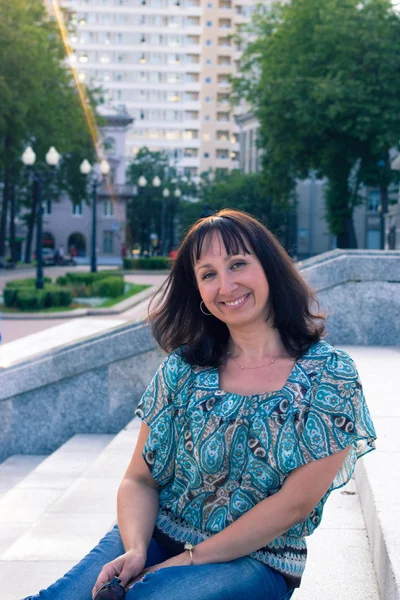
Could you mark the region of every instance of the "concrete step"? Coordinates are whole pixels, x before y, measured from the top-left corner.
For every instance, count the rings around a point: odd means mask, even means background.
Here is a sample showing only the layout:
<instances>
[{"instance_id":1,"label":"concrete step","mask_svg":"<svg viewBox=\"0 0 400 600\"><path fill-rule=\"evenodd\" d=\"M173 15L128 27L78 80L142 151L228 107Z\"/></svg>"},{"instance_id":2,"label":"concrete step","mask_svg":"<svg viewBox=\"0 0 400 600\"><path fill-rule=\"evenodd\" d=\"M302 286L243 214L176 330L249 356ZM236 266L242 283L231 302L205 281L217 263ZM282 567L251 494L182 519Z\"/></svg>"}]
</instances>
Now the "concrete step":
<instances>
[{"instance_id":1,"label":"concrete step","mask_svg":"<svg viewBox=\"0 0 400 600\"><path fill-rule=\"evenodd\" d=\"M0 464L0 498L8 491L21 481L45 459L46 459L47 455L21 455L18 454L11 456Z\"/></svg>"},{"instance_id":2,"label":"concrete step","mask_svg":"<svg viewBox=\"0 0 400 600\"><path fill-rule=\"evenodd\" d=\"M117 488L130 459L137 437L140 422L134 419L127 428L114 437L96 459L79 474L69 486L65 486L57 497L49 499L49 495L55 489L33 474L18 485L15 489L30 492L24 503L25 518L31 517L31 523L0 556L1 600L12 600L36 592L61 576L92 548L116 519L115 505ZM326 506L323 523L317 532L309 538L309 559L302 587L293 597L297 600L314 600L318 598L333 600L346 596L355 600L380 600L365 524L353 479L346 487L333 493ZM48 502L47 507L33 518L34 506L30 493L36 488ZM17 582L13 575L18 572Z\"/></svg>"},{"instance_id":3,"label":"concrete step","mask_svg":"<svg viewBox=\"0 0 400 600\"><path fill-rule=\"evenodd\" d=\"M136 420L117 435L77 435L50 456L29 475L0 499L0 600L12 600L37 592L61 576L95 545L116 520L116 497L117 489L130 460L137 438L140 422Z\"/></svg>"}]
</instances>

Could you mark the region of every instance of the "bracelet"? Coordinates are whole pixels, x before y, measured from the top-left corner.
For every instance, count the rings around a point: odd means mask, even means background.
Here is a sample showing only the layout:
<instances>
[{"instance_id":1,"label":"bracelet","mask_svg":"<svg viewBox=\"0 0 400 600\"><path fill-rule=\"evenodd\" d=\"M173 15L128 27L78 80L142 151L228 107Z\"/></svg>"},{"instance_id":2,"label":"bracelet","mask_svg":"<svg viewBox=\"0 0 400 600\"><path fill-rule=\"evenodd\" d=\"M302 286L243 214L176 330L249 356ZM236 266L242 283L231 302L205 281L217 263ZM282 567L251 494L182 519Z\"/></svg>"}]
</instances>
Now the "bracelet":
<instances>
[{"instance_id":1,"label":"bracelet","mask_svg":"<svg viewBox=\"0 0 400 600\"><path fill-rule=\"evenodd\" d=\"M193 553L195 546L190 543L186 542L184 546L184 550L189 552L191 564L191 567L193 564Z\"/></svg>"}]
</instances>

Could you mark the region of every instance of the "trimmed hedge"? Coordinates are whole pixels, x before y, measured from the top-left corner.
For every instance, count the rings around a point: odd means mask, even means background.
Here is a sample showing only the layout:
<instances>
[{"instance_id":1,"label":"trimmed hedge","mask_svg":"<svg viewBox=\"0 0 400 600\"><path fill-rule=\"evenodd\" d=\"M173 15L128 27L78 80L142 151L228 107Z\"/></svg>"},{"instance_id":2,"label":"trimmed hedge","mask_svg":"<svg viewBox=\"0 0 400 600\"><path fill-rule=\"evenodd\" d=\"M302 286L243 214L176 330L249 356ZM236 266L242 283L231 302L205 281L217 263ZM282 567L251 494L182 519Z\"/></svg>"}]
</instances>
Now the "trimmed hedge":
<instances>
[{"instance_id":1,"label":"trimmed hedge","mask_svg":"<svg viewBox=\"0 0 400 600\"><path fill-rule=\"evenodd\" d=\"M73 298L71 290L56 286L48 285L43 290L38 290L32 286L22 287L18 286L13 288L5 288L3 295L5 305L9 308L18 308L21 310L42 310L43 308L58 307L65 307L70 305Z\"/></svg>"},{"instance_id":2,"label":"trimmed hedge","mask_svg":"<svg viewBox=\"0 0 400 600\"><path fill-rule=\"evenodd\" d=\"M17 291L16 296L16 306L21 310L42 310L45 306L46 302L47 294L46 290L38 290L35 288L22 288Z\"/></svg>"},{"instance_id":3,"label":"trimmed hedge","mask_svg":"<svg viewBox=\"0 0 400 600\"><path fill-rule=\"evenodd\" d=\"M111 271L101 271L94 273L73 273L69 272L65 274L65 276L58 277L56 281L57 285L80 284L87 285L91 285L98 281L106 278L115 277L121 277L120 273L114 273Z\"/></svg>"},{"instance_id":4,"label":"trimmed hedge","mask_svg":"<svg viewBox=\"0 0 400 600\"><path fill-rule=\"evenodd\" d=\"M93 292L94 296L103 297L108 297L115 298L123 295L125 285L124 281L122 277L109 277L97 282L93 286Z\"/></svg>"},{"instance_id":5,"label":"trimmed hedge","mask_svg":"<svg viewBox=\"0 0 400 600\"><path fill-rule=\"evenodd\" d=\"M123 261L123 268L127 270L166 270L170 269L171 265L171 261L168 257L162 256L156 256L158 257L140 258L136 259L124 258Z\"/></svg>"},{"instance_id":6,"label":"trimmed hedge","mask_svg":"<svg viewBox=\"0 0 400 600\"><path fill-rule=\"evenodd\" d=\"M35 278L27 278L23 279L19 279L6 282L5 288L9 289L11 288L15 288L19 287L28 288L32 287L35 288L36 280ZM43 280L45 284L47 283L51 283L51 280L52 281L50 277L44 277Z\"/></svg>"}]
</instances>

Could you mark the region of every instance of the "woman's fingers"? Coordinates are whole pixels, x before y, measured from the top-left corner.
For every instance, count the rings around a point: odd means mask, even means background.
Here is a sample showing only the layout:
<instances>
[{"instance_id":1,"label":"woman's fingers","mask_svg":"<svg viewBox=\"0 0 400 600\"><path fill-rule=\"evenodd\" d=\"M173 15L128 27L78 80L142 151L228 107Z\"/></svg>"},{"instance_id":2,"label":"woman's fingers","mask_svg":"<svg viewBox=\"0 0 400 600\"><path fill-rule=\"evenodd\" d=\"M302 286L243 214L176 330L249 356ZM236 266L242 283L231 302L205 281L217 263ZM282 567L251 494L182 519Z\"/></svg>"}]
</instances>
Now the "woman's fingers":
<instances>
[{"instance_id":1,"label":"woman's fingers","mask_svg":"<svg viewBox=\"0 0 400 600\"><path fill-rule=\"evenodd\" d=\"M115 560L117 561L113 561L105 565L101 571L95 584L92 591L92 597L94 597L98 590L104 585L108 582L113 579L114 575L119 577L119 568L122 568L123 565L119 565L119 559Z\"/></svg>"}]
</instances>

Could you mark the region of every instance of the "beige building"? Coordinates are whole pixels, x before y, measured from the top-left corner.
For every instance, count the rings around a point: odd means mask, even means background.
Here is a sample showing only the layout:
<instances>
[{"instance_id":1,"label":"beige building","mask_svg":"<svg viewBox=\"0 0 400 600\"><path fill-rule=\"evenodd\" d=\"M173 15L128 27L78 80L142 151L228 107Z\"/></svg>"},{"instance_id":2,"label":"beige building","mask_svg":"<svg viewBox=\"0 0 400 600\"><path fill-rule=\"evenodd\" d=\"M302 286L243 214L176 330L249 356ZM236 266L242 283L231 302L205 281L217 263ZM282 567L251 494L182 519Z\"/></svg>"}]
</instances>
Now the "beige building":
<instances>
[{"instance_id":1,"label":"beige building","mask_svg":"<svg viewBox=\"0 0 400 600\"><path fill-rule=\"evenodd\" d=\"M135 124L126 139L126 157L134 157L140 147L146 146L153 150L167 150L172 164L176 163L181 174L194 177L210 168L228 171L239 167L238 127L234 121L229 106L230 84L229 79L237 67L241 51L231 38L239 24L248 21L253 3L247 0L61 0L61 4L70 11L76 31L69 39L74 51L71 61L78 70L80 79L88 84L101 85L106 92L107 100L115 106L125 105Z\"/></svg>"}]
</instances>

